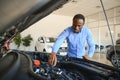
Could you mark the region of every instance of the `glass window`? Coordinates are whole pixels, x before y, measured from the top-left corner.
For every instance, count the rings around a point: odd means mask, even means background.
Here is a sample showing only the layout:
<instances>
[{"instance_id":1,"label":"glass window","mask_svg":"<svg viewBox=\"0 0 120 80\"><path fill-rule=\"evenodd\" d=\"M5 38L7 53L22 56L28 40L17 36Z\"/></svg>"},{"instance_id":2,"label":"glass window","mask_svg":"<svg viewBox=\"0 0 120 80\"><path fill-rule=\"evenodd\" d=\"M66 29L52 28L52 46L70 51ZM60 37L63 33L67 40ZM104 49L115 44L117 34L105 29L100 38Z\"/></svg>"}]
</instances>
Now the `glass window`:
<instances>
[{"instance_id":1,"label":"glass window","mask_svg":"<svg viewBox=\"0 0 120 80\"><path fill-rule=\"evenodd\" d=\"M105 18L105 16L103 12L100 12L99 17L100 15L99 20L104 20Z\"/></svg>"},{"instance_id":2,"label":"glass window","mask_svg":"<svg viewBox=\"0 0 120 80\"><path fill-rule=\"evenodd\" d=\"M116 10L116 16L120 16L120 7L117 7Z\"/></svg>"},{"instance_id":3,"label":"glass window","mask_svg":"<svg viewBox=\"0 0 120 80\"><path fill-rule=\"evenodd\" d=\"M46 37L45 39L47 43L54 43L56 40L56 38L50 37Z\"/></svg>"},{"instance_id":4,"label":"glass window","mask_svg":"<svg viewBox=\"0 0 120 80\"><path fill-rule=\"evenodd\" d=\"M113 18L114 16L114 9L110 9L106 11L106 12L108 18Z\"/></svg>"},{"instance_id":5,"label":"glass window","mask_svg":"<svg viewBox=\"0 0 120 80\"><path fill-rule=\"evenodd\" d=\"M102 27L104 27L106 24L107 26L107 24L106 20L100 20L99 22L99 26Z\"/></svg>"},{"instance_id":6,"label":"glass window","mask_svg":"<svg viewBox=\"0 0 120 80\"><path fill-rule=\"evenodd\" d=\"M100 43L101 45L105 46L110 44L111 45L111 42L112 40L111 41L110 33L107 26L103 27L100 28ZM114 36L114 29L113 26L110 26L111 29L111 32L113 37ZM113 38L114 38L114 37Z\"/></svg>"},{"instance_id":7,"label":"glass window","mask_svg":"<svg viewBox=\"0 0 120 80\"><path fill-rule=\"evenodd\" d=\"M120 24L120 16L119 16L115 18L116 20L116 24Z\"/></svg>"},{"instance_id":8,"label":"glass window","mask_svg":"<svg viewBox=\"0 0 120 80\"><path fill-rule=\"evenodd\" d=\"M98 27L98 21L94 22L88 23L88 27L91 28L93 28L94 26L94 28L97 27Z\"/></svg>"},{"instance_id":9,"label":"glass window","mask_svg":"<svg viewBox=\"0 0 120 80\"><path fill-rule=\"evenodd\" d=\"M116 25L115 28L115 34L116 40L119 39L120 39L120 25Z\"/></svg>"},{"instance_id":10,"label":"glass window","mask_svg":"<svg viewBox=\"0 0 120 80\"><path fill-rule=\"evenodd\" d=\"M99 17L99 15L97 14L93 14L95 15L91 15L87 17L89 19L86 21L90 22L94 22L98 21Z\"/></svg>"},{"instance_id":11,"label":"glass window","mask_svg":"<svg viewBox=\"0 0 120 80\"><path fill-rule=\"evenodd\" d=\"M93 28L89 29L91 30L93 37L93 38L95 42L95 44L99 44L99 28Z\"/></svg>"}]
</instances>

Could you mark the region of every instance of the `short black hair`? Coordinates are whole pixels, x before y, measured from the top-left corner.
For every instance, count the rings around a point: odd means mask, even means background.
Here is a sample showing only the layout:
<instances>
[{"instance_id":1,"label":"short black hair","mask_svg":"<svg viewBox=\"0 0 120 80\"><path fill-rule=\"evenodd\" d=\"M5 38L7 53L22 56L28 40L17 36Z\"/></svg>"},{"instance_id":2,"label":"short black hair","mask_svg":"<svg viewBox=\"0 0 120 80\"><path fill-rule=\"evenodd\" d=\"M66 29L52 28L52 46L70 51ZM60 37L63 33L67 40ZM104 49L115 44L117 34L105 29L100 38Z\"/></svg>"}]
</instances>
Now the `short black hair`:
<instances>
[{"instance_id":1,"label":"short black hair","mask_svg":"<svg viewBox=\"0 0 120 80\"><path fill-rule=\"evenodd\" d=\"M83 19L84 23L85 22L85 18L84 15L80 14L76 14L73 18L74 21L75 18L79 19Z\"/></svg>"}]
</instances>

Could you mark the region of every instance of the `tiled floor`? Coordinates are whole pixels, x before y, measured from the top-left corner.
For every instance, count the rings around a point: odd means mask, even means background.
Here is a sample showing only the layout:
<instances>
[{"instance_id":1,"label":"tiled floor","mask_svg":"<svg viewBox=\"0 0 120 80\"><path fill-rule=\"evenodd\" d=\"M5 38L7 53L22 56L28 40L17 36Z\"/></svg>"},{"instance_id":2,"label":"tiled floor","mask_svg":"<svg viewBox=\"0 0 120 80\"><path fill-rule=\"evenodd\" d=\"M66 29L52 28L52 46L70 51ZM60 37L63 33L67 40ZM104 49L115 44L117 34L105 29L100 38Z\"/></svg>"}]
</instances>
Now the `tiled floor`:
<instances>
[{"instance_id":1,"label":"tiled floor","mask_svg":"<svg viewBox=\"0 0 120 80\"><path fill-rule=\"evenodd\" d=\"M104 53L95 53L92 58L93 61L95 61L106 64L112 66L111 62L106 59L106 54Z\"/></svg>"}]
</instances>

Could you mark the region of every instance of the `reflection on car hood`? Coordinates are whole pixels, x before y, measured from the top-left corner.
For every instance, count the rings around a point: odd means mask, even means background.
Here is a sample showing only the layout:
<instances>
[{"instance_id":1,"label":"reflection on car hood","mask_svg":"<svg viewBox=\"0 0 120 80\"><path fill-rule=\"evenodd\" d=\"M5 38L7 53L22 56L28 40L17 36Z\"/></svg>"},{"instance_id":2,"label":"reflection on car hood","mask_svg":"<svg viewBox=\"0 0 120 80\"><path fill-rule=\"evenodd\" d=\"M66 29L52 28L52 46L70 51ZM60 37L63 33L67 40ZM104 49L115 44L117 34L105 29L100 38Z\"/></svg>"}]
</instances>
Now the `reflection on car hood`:
<instances>
[{"instance_id":1,"label":"reflection on car hood","mask_svg":"<svg viewBox=\"0 0 120 80\"><path fill-rule=\"evenodd\" d=\"M12 38L19 33L27 28L31 25L35 23L36 22L49 14L60 7L67 2L69 1L67 0L1 0L0 3L0 18L1 16L0 21L0 42L2 46L7 40ZM7 38L3 37L6 36L7 36Z\"/></svg>"}]
</instances>

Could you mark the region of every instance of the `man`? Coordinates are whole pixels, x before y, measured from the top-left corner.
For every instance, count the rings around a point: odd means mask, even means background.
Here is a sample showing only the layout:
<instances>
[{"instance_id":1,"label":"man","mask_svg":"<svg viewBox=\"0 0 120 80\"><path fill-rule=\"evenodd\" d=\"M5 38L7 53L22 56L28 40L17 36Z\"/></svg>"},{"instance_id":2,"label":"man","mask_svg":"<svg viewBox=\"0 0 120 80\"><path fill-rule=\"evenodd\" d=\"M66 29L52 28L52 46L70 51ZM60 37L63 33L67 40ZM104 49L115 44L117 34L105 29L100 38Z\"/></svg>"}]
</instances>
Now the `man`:
<instances>
[{"instance_id":1,"label":"man","mask_svg":"<svg viewBox=\"0 0 120 80\"><path fill-rule=\"evenodd\" d=\"M51 52L50 56L48 60L48 63L53 66L55 66L57 62L57 59L56 54L60 47L60 46L65 39L67 40L68 44L68 56L71 57L81 58L84 59L89 60L89 58L91 58L93 56L95 48L94 40L93 39L92 34L89 29L85 26L84 27L85 21L85 17L81 14L76 14L73 18L73 23L71 27L69 27L62 32L59 36L54 44L52 50L52 54ZM87 41L89 49L88 50L88 55L85 55L85 45L86 41Z\"/></svg>"}]
</instances>

